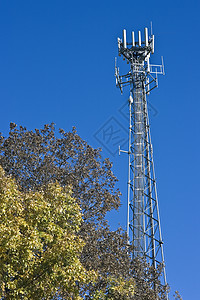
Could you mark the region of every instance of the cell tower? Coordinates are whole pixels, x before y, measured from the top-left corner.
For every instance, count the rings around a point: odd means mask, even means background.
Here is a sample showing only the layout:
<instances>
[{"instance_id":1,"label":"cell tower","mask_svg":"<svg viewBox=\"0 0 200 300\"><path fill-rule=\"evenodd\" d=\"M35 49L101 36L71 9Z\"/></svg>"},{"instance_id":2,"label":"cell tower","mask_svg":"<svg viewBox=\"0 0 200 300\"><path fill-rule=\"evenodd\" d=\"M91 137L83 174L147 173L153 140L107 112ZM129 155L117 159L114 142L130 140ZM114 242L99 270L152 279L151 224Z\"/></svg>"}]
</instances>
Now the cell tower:
<instances>
[{"instance_id":1,"label":"cell tower","mask_svg":"<svg viewBox=\"0 0 200 300\"><path fill-rule=\"evenodd\" d=\"M145 256L148 263L156 268L159 262L163 264L163 275L161 279L163 284L167 285L164 260L163 245L160 222L156 184L154 168L153 155L148 114L148 108L147 97L154 88L158 86L157 75L164 74L164 69L163 58L161 65L154 65L150 64L150 54L154 54L154 35L148 36L148 29L144 28L144 41L142 41L141 35L141 31L138 31L138 39L136 42L134 32L132 32L132 42L127 44L126 34L126 30L123 30L123 39L118 38L118 52L120 56L130 64L130 70L126 75L119 76L119 68L115 65L116 84L120 89L122 94L122 86L129 86L130 90L129 105L129 142L128 151L124 151L119 148L119 153L124 152L128 154L128 194L127 217L127 233L134 247L133 254L133 258L140 256ZM168 299L168 295L166 292L166 299Z\"/></svg>"}]
</instances>

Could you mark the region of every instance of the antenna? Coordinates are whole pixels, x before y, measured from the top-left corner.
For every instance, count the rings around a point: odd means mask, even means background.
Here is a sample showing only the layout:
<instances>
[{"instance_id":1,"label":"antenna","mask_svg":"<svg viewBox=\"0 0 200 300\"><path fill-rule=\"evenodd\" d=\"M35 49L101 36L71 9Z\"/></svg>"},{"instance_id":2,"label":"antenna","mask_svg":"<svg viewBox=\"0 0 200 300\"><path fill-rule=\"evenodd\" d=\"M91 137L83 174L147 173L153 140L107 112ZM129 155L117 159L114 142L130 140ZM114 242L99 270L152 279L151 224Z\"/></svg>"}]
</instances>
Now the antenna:
<instances>
[{"instance_id":1,"label":"antenna","mask_svg":"<svg viewBox=\"0 0 200 300\"><path fill-rule=\"evenodd\" d=\"M118 47L119 53L120 55L120 51L121 39L120 38L116 39L118 40Z\"/></svg>"},{"instance_id":2,"label":"antenna","mask_svg":"<svg viewBox=\"0 0 200 300\"><path fill-rule=\"evenodd\" d=\"M164 62L163 56L161 56L162 63L162 67L163 75L165 75Z\"/></svg>"},{"instance_id":3,"label":"antenna","mask_svg":"<svg viewBox=\"0 0 200 300\"><path fill-rule=\"evenodd\" d=\"M123 33L123 44L124 48L127 48L126 37L126 31L124 28Z\"/></svg>"},{"instance_id":4,"label":"antenna","mask_svg":"<svg viewBox=\"0 0 200 300\"><path fill-rule=\"evenodd\" d=\"M151 32L151 37L153 34L153 28L152 21L150 22Z\"/></svg>"},{"instance_id":5,"label":"antenna","mask_svg":"<svg viewBox=\"0 0 200 300\"><path fill-rule=\"evenodd\" d=\"M141 31L138 31L138 44L140 48L141 46Z\"/></svg>"},{"instance_id":6,"label":"antenna","mask_svg":"<svg viewBox=\"0 0 200 300\"><path fill-rule=\"evenodd\" d=\"M133 30L132 33L132 46L135 47L135 35Z\"/></svg>"},{"instance_id":7,"label":"antenna","mask_svg":"<svg viewBox=\"0 0 200 300\"><path fill-rule=\"evenodd\" d=\"M144 29L145 37L145 46L148 47L148 28L146 28Z\"/></svg>"},{"instance_id":8,"label":"antenna","mask_svg":"<svg viewBox=\"0 0 200 300\"><path fill-rule=\"evenodd\" d=\"M152 43L151 48L152 48L151 53L154 54L154 35L152 35L152 40L151 45Z\"/></svg>"}]
</instances>

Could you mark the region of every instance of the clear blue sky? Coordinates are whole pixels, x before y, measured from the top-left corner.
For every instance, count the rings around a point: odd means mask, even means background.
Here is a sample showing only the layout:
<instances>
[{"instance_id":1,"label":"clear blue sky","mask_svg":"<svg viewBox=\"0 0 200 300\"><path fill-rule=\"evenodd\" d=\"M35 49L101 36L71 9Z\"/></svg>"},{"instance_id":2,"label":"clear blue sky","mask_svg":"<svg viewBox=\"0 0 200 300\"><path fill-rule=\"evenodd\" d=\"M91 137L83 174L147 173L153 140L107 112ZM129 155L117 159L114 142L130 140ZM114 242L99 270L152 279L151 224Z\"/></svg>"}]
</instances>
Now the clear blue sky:
<instances>
[{"instance_id":1,"label":"clear blue sky","mask_svg":"<svg viewBox=\"0 0 200 300\"><path fill-rule=\"evenodd\" d=\"M86 140L95 148L103 145L94 136L109 119L128 129L127 121L123 116L120 110L128 99L128 89L122 97L115 86L114 69L114 58L117 54L117 37L121 35L122 29L126 28L130 35L131 30L141 30L152 21L155 35L155 53L152 57L152 63L160 63L160 55L164 56L166 75L159 78L159 88L153 91L149 99L152 105L151 116L151 127L160 209L168 281L173 290L178 289L185 300L199 300L199 274L200 264L199 253L200 243L199 239L200 207L199 182L200 158L199 154L200 142L199 134L200 96L200 57L199 53L200 43L200 4L196 1L133 1L128 0L124 2L118 0L102 1L31 0L4 1L0 0L0 90L1 110L0 131L7 136L10 120L29 129L40 128L46 123L55 122L58 128L63 128L68 131L75 125L80 136ZM111 149L103 148L103 156L108 157L113 161L115 174L119 179L119 187L123 194L122 199L123 205L118 213L108 215L111 226L115 229L119 222L125 228L126 221L125 206L126 202L127 156L110 153L116 151L118 145Z\"/></svg>"}]
</instances>

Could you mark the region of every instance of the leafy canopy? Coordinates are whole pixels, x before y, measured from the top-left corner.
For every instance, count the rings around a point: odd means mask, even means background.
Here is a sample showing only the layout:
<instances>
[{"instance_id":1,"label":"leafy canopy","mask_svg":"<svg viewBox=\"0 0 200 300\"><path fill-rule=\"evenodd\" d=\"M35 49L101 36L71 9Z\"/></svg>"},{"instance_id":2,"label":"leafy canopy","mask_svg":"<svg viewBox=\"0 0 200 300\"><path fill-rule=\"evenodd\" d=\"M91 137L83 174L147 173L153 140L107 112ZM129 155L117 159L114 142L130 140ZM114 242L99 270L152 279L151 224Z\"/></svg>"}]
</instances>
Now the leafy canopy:
<instances>
[{"instance_id":1,"label":"leafy canopy","mask_svg":"<svg viewBox=\"0 0 200 300\"><path fill-rule=\"evenodd\" d=\"M79 259L79 255L83 248L84 243L77 235L82 219L79 206L72 197L70 189L66 188L61 188L58 183L50 183L46 188L36 192L31 191L20 192L14 180L9 176L5 176L3 169L0 166L0 275L0 299L51 299L59 292L65 293L69 297L73 294L74 299L79 299L77 284L86 284L96 278L94 272L86 272Z\"/></svg>"},{"instance_id":2,"label":"leafy canopy","mask_svg":"<svg viewBox=\"0 0 200 300\"><path fill-rule=\"evenodd\" d=\"M106 213L113 209L118 209L120 202L120 193L115 186L117 180L112 171L112 164L108 159L102 160L99 149L94 149L83 140L79 136L74 128L71 132L66 132L60 128L59 134L56 134L54 124L45 125L43 129L28 130L24 127L11 123L8 138L0 136L0 164L8 175L12 175L20 186L20 190L24 192L32 190L32 193L41 193L41 189L58 182L60 186L67 187L72 186L72 195L80 207L83 215L83 222L77 235L85 242L80 259L87 272L93 270L99 275L93 284L93 282L89 282L79 288L80 295L87 293L87 299L93 299L92 297L98 297L98 292L102 297L102 291L106 297L110 297L111 291L121 281L121 287L128 285L132 290L132 278L134 282L134 295L129 299L140 300L165 299L165 293L166 287L162 286L159 280L160 270L154 270L141 260L132 261L131 248L127 249L128 243L126 233L122 230L111 231L106 220ZM70 299L68 294L60 290L59 295L60 299ZM158 292L153 289L153 279L156 273ZM119 295L112 293L113 299L118 300ZM126 297L122 289L120 297Z\"/></svg>"}]
</instances>

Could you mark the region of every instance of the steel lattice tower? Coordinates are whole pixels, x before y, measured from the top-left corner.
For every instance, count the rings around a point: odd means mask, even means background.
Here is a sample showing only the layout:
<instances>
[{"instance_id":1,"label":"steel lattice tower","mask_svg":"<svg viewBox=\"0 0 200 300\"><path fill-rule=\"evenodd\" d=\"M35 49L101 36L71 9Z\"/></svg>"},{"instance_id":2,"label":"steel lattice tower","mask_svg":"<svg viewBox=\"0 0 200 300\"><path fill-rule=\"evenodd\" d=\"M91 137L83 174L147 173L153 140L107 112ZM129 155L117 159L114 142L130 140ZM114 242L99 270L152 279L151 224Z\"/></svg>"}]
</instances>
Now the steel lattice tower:
<instances>
[{"instance_id":1,"label":"steel lattice tower","mask_svg":"<svg viewBox=\"0 0 200 300\"><path fill-rule=\"evenodd\" d=\"M164 74L164 67L162 58L162 65L153 65L149 63L150 55L154 53L154 35L148 36L148 28L144 29L144 41L142 41L140 30L138 33L138 41L135 41L134 31L132 34L132 42L127 44L126 37L126 30L123 30L123 41L118 37L118 47L119 55L130 64L130 71L125 75L119 76L119 68L115 67L116 84L120 89L122 94L123 86L130 86L129 109L129 142L128 151L124 151L119 148L119 153L122 152L128 153L128 194L127 217L127 233L134 248L133 257L141 256L145 256L148 263L156 268L159 262L163 264L163 269L162 284L167 285L164 260L163 245L160 222L157 194L155 175L154 168L153 155L148 114L148 108L147 97L152 89L158 86L157 81L157 74ZM168 299L167 293L165 298Z\"/></svg>"}]
</instances>

